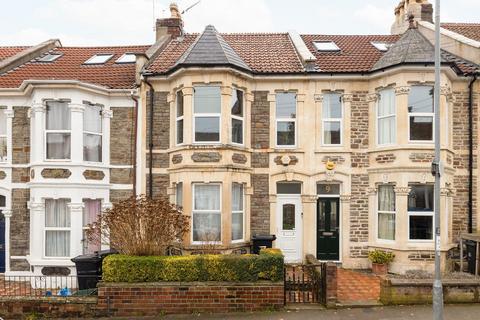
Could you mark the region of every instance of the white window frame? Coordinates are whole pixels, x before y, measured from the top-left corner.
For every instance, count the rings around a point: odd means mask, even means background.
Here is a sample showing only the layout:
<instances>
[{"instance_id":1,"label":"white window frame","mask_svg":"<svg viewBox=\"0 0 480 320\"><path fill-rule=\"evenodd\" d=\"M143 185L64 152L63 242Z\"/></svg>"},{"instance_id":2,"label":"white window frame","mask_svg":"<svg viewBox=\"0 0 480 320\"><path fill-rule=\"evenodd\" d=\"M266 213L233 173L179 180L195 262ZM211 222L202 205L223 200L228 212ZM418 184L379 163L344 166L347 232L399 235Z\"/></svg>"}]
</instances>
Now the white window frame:
<instances>
[{"instance_id":1,"label":"white window frame","mask_svg":"<svg viewBox=\"0 0 480 320\"><path fill-rule=\"evenodd\" d=\"M177 182L175 186L175 204L178 206L183 208L183 196L184 195L183 188L183 182ZM181 193L181 201L179 201L179 190ZM178 203L181 202L182 202L182 203Z\"/></svg>"},{"instance_id":2,"label":"white window frame","mask_svg":"<svg viewBox=\"0 0 480 320\"><path fill-rule=\"evenodd\" d=\"M5 157L4 158L0 157L0 163L4 163L8 162L9 155L8 152L8 138L7 133L8 135L7 129L8 123L8 119L5 112L8 109L6 108L0 108L0 113L4 113L5 118L5 122L3 123L4 124L0 123L0 128L3 124L5 127L5 134L0 134L0 140L4 139L5 143L6 151Z\"/></svg>"},{"instance_id":3,"label":"white window frame","mask_svg":"<svg viewBox=\"0 0 480 320\"><path fill-rule=\"evenodd\" d=\"M390 186L394 188L395 206L395 211L384 211L379 209L379 203L380 199L379 196L379 192L377 191L376 208L376 240L379 242L391 243L395 243L397 238L397 205L395 187L393 184L387 184L389 183L385 184L381 184L377 186L377 190L381 187L382 186ZM394 216L395 226L394 240L388 239L384 239L379 237L379 215L382 214L390 214Z\"/></svg>"},{"instance_id":4,"label":"white window frame","mask_svg":"<svg viewBox=\"0 0 480 320\"><path fill-rule=\"evenodd\" d=\"M324 147L342 147L344 142L343 135L344 119L343 121L344 115L344 103L342 95L342 93L336 92L327 92L323 94L322 111L321 116L322 120L321 137L321 145ZM326 96L331 94L335 94L340 96L341 112L341 117L339 118L323 118L323 111L325 99L325 95ZM340 124L340 143L338 144L329 144L325 143L325 123L327 122L339 122Z\"/></svg>"},{"instance_id":5,"label":"white window frame","mask_svg":"<svg viewBox=\"0 0 480 320\"><path fill-rule=\"evenodd\" d=\"M389 49L392 45L393 44L382 41L370 41L371 45L375 47L378 50L382 52L385 52L389 50Z\"/></svg>"},{"instance_id":6,"label":"white window frame","mask_svg":"<svg viewBox=\"0 0 480 320\"><path fill-rule=\"evenodd\" d=\"M392 88L387 88L380 90L378 93L378 99L376 109L376 140L377 146L388 146L395 145L397 140L397 118L396 120L397 105L396 96L394 92L395 97L394 102L395 100L394 110L392 114L381 116L379 114L380 105L381 101L381 92L385 90L395 90ZM392 118L396 119L394 120L395 132L394 141L389 143L381 143L379 142L380 132L380 120L386 119L394 117Z\"/></svg>"},{"instance_id":7,"label":"white window frame","mask_svg":"<svg viewBox=\"0 0 480 320\"><path fill-rule=\"evenodd\" d=\"M426 113L424 112L421 113L409 112L408 107L408 103L407 101L408 122L407 120L408 132L408 142L414 144L430 144L434 143L435 136L435 117L434 119L435 113L435 107L433 104L433 112ZM411 140L410 121L411 117L431 117L432 119L432 139L430 140ZM430 87L432 86L424 85L425 86L420 85L417 87ZM416 86L412 86L412 88L414 87ZM434 97L431 98L434 99Z\"/></svg>"},{"instance_id":8,"label":"white window frame","mask_svg":"<svg viewBox=\"0 0 480 320\"><path fill-rule=\"evenodd\" d=\"M222 137L222 113L221 115L222 107L222 100L221 87L219 86L212 86L215 87L219 87L220 89L220 112L218 113L195 113L195 89L201 87L210 87L208 86L203 85L201 86L200 85L194 87L194 91L193 102L192 101L193 108L192 112L193 116L192 127L193 128L192 135L193 135L192 140L194 144L208 145L217 144L221 143ZM196 127L195 120L198 118L211 118L214 117L218 118L219 126L219 137L218 141L197 141L195 135L196 137L196 130L195 125Z\"/></svg>"},{"instance_id":9,"label":"white window frame","mask_svg":"<svg viewBox=\"0 0 480 320\"><path fill-rule=\"evenodd\" d=\"M100 53L92 56L87 60L83 63L86 65L102 65L108 62L113 56L113 54L105 53ZM96 59L100 57L105 57L104 59L99 62L95 62Z\"/></svg>"},{"instance_id":10,"label":"white window frame","mask_svg":"<svg viewBox=\"0 0 480 320\"><path fill-rule=\"evenodd\" d=\"M298 116L298 106L297 93L295 92L278 92L276 93L275 104L275 147L279 149L293 149L297 148L298 140L298 124L297 120ZM277 109L277 94L283 94L286 93L290 93L295 95L295 118L279 118L276 111ZM287 123L289 122L293 122L295 127L294 134L294 144L292 145L279 145L278 142L278 123Z\"/></svg>"},{"instance_id":11,"label":"white window frame","mask_svg":"<svg viewBox=\"0 0 480 320\"><path fill-rule=\"evenodd\" d=\"M242 188L242 210L233 210L233 201L232 204L232 211L231 209L232 215L232 222L233 220L233 214L242 214L242 238L240 239L233 240L233 228L231 231L231 243L240 243L245 241L245 225L246 227L245 218L245 205L246 201L245 196L245 184L236 182L233 182L231 187L232 191L232 196L233 194L233 189L234 185L240 185ZM233 222L231 225L233 226Z\"/></svg>"},{"instance_id":12,"label":"white window frame","mask_svg":"<svg viewBox=\"0 0 480 320\"><path fill-rule=\"evenodd\" d=\"M85 231L88 230L88 227L86 226L84 218L85 218L84 213L83 211L82 213L82 254L86 254L85 251L86 248L85 247L86 242L88 242L88 239L85 239ZM101 200L103 199L83 199L83 204L84 204L88 201L99 201L100 203L100 208L102 208L103 201ZM84 206L83 210L85 210L86 206ZM102 245L102 243L100 243L100 248ZM102 212L103 211L100 211L100 215Z\"/></svg>"},{"instance_id":13,"label":"white window frame","mask_svg":"<svg viewBox=\"0 0 480 320\"><path fill-rule=\"evenodd\" d=\"M407 220L408 236L408 242L413 243L432 243L434 242L435 234L435 228L434 209L431 211L408 211L407 216L408 222ZM432 221L432 239L411 239L410 230L410 217L412 216L426 216L431 217ZM434 205L435 194L435 190L433 190L433 200L432 204ZM432 185L427 183L425 184L413 184L410 186L415 185ZM407 211L408 209L408 195L407 197Z\"/></svg>"},{"instance_id":14,"label":"white window frame","mask_svg":"<svg viewBox=\"0 0 480 320\"><path fill-rule=\"evenodd\" d=\"M71 203L71 199L65 198L53 199L55 198L44 198L45 206L45 214L43 223L44 227L43 236L43 250L42 254L45 259L65 260L69 260L72 254L72 217L70 208L68 203ZM67 200L67 214L70 215L70 227L47 227L46 224L46 204L47 200L51 200L55 201L60 200ZM68 231L70 236L69 251L70 256L46 256L46 240L47 236L46 236L48 231Z\"/></svg>"},{"instance_id":15,"label":"white window frame","mask_svg":"<svg viewBox=\"0 0 480 320\"><path fill-rule=\"evenodd\" d=\"M44 124L45 128L44 133L44 158L46 162L60 162L71 161L72 157L72 132L71 127L72 121L72 115L68 105L68 101L62 100L58 101L52 100L47 100L49 101L45 101L45 115ZM48 105L46 105L50 102L62 102L66 103L66 104L65 108L69 109L70 117L70 129L68 130L51 130L47 129L47 122L48 114L47 116L48 110ZM54 134L57 133L63 134L67 133L70 134L70 158L62 159L50 159L49 160L47 151L48 139L47 141L48 134Z\"/></svg>"},{"instance_id":16,"label":"white window frame","mask_svg":"<svg viewBox=\"0 0 480 320\"><path fill-rule=\"evenodd\" d=\"M234 93L235 95L237 90L238 91L242 92L242 116L233 115L231 111L231 104L230 107L230 118L231 116L230 123L231 127L230 130L231 142L232 144L241 146L245 145L245 123L244 119L245 115L245 94L243 90L234 87L233 89L232 87L232 98ZM234 119L242 122L242 143L234 142L233 139L233 121Z\"/></svg>"},{"instance_id":17,"label":"white window frame","mask_svg":"<svg viewBox=\"0 0 480 320\"><path fill-rule=\"evenodd\" d=\"M104 130L103 117L103 107L97 104L98 105L92 104L89 105L101 107L100 108L100 115L101 131L100 133L87 131L84 128L84 123L83 126L83 135L93 135L100 136L101 146L100 155L101 161L98 162L94 161L89 161L84 159L83 151L83 147L85 146L85 139L83 139L83 141L84 145L82 147L82 157L84 162L88 163L97 164L101 164L104 162L103 151L104 146L103 135Z\"/></svg>"},{"instance_id":18,"label":"white window frame","mask_svg":"<svg viewBox=\"0 0 480 320\"><path fill-rule=\"evenodd\" d=\"M320 40L316 41L313 41L313 44L315 48L318 52L336 52L341 51L341 50L335 42L331 40ZM324 45L327 45L322 48L321 46L322 44Z\"/></svg>"},{"instance_id":19,"label":"white window frame","mask_svg":"<svg viewBox=\"0 0 480 320\"><path fill-rule=\"evenodd\" d=\"M132 64L136 62L136 57L135 53L132 53L129 52L125 53L121 56L114 62L117 64ZM133 62L132 60L128 60L128 58L132 57L133 55Z\"/></svg>"},{"instance_id":20,"label":"white window frame","mask_svg":"<svg viewBox=\"0 0 480 320\"><path fill-rule=\"evenodd\" d=\"M192 183L192 208L191 231L191 243L195 245L212 244L222 244L222 234L223 230L222 221L222 206L223 200L222 202L223 197L222 192L222 183ZM220 241L193 241L193 234L194 230L193 226L194 214L197 213L214 213L220 215ZM218 210L199 210L195 209L195 188L199 185L215 185L219 186L219 193L220 193L219 197L220 201Z\"/></svg>"},{"instance_id":21,"label":"white window frame","mask_svg":"<svg viewBox=\"0 0 480 320\"><path fill-rule=\"evenodd\" d=\"M181 93L184 99L183 91L181 89L176 92L175 97L176 100L175 105L175 135L174 133L175 139L175 145L178 146L183 145L185 142L185 122L184 118L185 112L185 102L183 99L183 111L181 116L178 116L178 94ZM182 142L178 142L178 123L183 120L183 127Z\"/></svg>"}]
</instances>

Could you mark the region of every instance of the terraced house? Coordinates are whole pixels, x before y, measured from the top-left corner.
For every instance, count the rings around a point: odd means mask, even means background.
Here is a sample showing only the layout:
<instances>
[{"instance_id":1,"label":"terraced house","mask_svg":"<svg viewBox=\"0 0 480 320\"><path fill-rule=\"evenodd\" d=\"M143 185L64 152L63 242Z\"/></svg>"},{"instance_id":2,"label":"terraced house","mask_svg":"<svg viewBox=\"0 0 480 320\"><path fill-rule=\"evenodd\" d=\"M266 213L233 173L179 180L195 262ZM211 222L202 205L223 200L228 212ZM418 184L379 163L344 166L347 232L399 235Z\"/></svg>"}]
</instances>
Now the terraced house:
<instances>
[{"instance_id":1,"label":"terraced house","mask_svg":"<svg viewBox=\"0 0 480 320\"><path fill-rule=\"evenodd\" d=\"M142 72L142 144L141 148L142 192L155 197L167 194L191 216L191 232L184 240L185 252L194 252L207 243L227 252L246 252L253 236L276 235L274 246L281 249L289 262L302 261L308 253L320 260L336 261L348 268L368 268L367 252L374 247L394 251L397 257L391 267L395 273L411 269L432 269L434 256L433 181L431 166L434 148L433 107L434 60L432 5L426 1L401 1L396 9L391 35L300 35L294 32L270 34L222 34L213 26L207 26L201 34L184 34L182 18L174 5L171 18L157 20L157 38L164 50L147 62ZM480 70L480 24L444 24L442 31L441 155L444 166L441 196L441 247L444 269L451 250L456 247L459 233L477 230L477 199L478 105L479 83L473 81Z\"/></svg>"}]
</instances>

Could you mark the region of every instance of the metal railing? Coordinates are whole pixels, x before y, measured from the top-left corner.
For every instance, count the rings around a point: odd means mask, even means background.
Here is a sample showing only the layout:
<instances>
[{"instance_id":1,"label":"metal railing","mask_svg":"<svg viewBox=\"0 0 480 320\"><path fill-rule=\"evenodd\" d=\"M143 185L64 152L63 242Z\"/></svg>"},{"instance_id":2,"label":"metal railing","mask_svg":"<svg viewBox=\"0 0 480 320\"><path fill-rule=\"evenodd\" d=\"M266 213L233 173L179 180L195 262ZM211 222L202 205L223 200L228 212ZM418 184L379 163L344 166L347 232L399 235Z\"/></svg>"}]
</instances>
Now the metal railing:
<instances>
[{"instance_id":1,"label":"metal railing","mask_svg":"<svg viewBox=\"0 0 480 320\"><path fill-rule=\"evenodd\" d=\"M61 297L84 296L89 296L96 295L97 293L96 285L101 278L97 276L85 275L75 276L77 275L65 276L55 275L53 276L6 276L0 277L0 297L6 297L10 296L21 297Z\"/></svg>"},{"instance_id":2,"label":"metal railing","mask_svg":"<svg viewBox=\"0 0 480 320\"><path fill-rule=\"evenodd\" d=\"M326 264L321 264L317 265L285 265L284 273L285 299L285 304L298 303L312 303L325 304L326 292L325 293L326 286L325 282L326 278Z\"/></svg>"}]
</instances>

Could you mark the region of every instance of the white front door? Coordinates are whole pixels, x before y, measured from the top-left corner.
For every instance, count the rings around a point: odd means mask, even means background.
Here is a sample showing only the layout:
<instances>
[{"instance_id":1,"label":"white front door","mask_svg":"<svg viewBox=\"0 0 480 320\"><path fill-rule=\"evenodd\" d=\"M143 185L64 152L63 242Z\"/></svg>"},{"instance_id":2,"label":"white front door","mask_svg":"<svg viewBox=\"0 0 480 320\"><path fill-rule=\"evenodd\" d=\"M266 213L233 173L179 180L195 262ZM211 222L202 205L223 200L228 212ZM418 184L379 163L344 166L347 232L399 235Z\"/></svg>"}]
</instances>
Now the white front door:
<instances>
[{"instance_id":1,"label":"white front door","mask_svg":"<svg viewBox=\"0 0 480 320\"><path fill-rule=\"evenodd\" d=\"M286 196L278 195L277 198L277 211L276 209L277 232L276 247L282 250L286 262L302 262L302 241L303 237L302 232L302 204L300 195L290 195Z\"/></svg>"}]
</instances>

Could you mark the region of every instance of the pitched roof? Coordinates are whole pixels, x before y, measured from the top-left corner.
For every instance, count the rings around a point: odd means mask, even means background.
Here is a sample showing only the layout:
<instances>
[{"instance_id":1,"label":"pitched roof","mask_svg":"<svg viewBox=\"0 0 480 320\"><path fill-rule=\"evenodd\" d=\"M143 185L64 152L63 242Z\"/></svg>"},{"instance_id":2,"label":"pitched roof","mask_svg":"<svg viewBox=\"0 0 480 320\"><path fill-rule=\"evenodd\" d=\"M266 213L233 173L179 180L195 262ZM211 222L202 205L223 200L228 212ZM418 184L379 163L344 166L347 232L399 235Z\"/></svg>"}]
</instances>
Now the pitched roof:
<instances>
[{"instance_id":1,"label":"pitched roof","mask_svg":"<svg viewBox=\"0 0 480 320\"><path fill-rule=\"evenodd\" d=\"M5 47L0 47L0 61L13 56L30 47L22 46L7 46Z\"/></svg>"},{"instance_id":2,"label":"pitched roof","mask_svg":"<svg viewBox=\"0 0 480 320\"><path fill-rule=\"evenodd\" d=\"M451 31L455 32L473 40L480 41L480 23L443 23L442 22L441 27Z\"/></svg>"},{"instance_id":3,"label":"pitched roof","mask_svg":"<svg viewBox=\"0 0 480 320\"><path fill-rule=\"evenodd\" d=\"M150 46L120 46L118 47L57 47L48 52L61 54L61 57L52 62L39 62L34 59L10 71L0 75L0 88L18 88L25 80L75 80L105 87L111 89L125 89L132 88L135 82L135 64L119 64L114 62L125 53L144 53ZM83 63L94 55L103 53L114 54L105 64L97 65L87 65Z\"/></svg>"}]
</instances>

